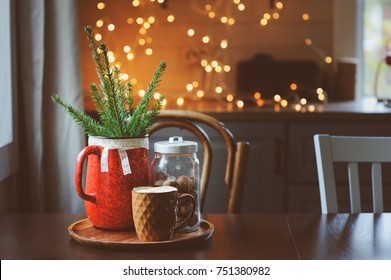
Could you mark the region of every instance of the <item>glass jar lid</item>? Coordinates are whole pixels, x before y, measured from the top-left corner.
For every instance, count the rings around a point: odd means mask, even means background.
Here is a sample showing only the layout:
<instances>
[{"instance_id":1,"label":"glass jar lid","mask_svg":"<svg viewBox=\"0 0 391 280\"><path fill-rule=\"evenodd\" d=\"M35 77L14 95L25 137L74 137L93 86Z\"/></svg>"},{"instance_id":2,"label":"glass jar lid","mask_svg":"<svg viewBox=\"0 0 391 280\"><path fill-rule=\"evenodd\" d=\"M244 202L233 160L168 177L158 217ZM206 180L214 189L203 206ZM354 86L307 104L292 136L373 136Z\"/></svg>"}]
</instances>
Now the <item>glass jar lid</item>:
<instances>
[{"instance_id":1,"label":"glass jar lid","mask_svg":"<svg viewBox=\"0 0 391 280\"><path fill-rule=\"evenodd\" d=\"M178 136L172 136L174 137L170 137L168 141L161 141L154 143L154 151L160 153L166 154L170 154L179 153L177 154L196 153L198 150L198 143L193 141L184 141L182 137Z\"/></svg>"}]
</instances>

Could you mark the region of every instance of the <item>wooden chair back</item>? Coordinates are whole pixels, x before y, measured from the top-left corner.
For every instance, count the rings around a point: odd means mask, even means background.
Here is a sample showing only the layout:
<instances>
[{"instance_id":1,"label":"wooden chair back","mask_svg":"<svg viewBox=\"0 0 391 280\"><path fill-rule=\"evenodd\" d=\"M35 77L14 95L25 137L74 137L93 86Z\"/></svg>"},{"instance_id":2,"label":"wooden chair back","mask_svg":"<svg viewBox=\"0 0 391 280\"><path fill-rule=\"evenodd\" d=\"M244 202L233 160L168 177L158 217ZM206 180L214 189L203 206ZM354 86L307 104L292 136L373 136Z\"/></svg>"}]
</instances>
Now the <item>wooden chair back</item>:
<instances>
[{"instance_id":1,"label":"wooden chair back","mask_svg":"<svg viewBox=\"0 0 391 280\"><path fill-rule=\"evenodd\" d=\"M338 136L322 135L318 134L314 136L314 141L319 183L319 187L322 213L338 213L338 205L333 162L348 162L348 168L349 187L350 201L350 209L351 213L358 213L362 212L361 203L358 163L363 162L371 163L372 177L373 212L378 213L383 212L383 193L381 163L391 162L391 137L366 137Z\"/></svg>"},{"instance_id":2,"label":"wooden chair back","mask_svg":"<svg viewBox=\"0 0 391 280\"><path fill-rule=\"evenodd\" d=\"M197 137L203 148L203 161L201 166L200 185L200 200L201 212L203 212L209 179L211 174L212 160L212 154L213 154L211 142L209 137L205 131L199 124L203 124L211 128L219 134L225 142L227 155L227 160L225 170L225 183L229 190L228 213L239 213L241 210L242 199L244 190L246 170L247 166L249 149L249 143L241 141L236 142L231 132L227 129L223 123L212 117L203 113L179 110L162 110L157 120L150 129L150 135L163 128L174 127L185 129L191 132Z\"/></svg>"}]
</instances>

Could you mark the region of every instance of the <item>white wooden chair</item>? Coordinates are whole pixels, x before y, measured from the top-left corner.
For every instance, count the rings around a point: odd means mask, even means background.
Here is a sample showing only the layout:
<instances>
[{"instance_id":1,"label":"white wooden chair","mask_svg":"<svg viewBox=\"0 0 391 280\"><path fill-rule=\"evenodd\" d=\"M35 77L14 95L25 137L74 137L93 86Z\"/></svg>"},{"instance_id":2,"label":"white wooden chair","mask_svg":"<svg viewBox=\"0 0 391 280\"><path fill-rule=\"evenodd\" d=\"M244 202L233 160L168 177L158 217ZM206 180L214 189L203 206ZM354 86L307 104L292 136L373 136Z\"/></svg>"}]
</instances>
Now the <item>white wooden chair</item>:
<instances>
[{"instance_id":1,"label":"white wooden chair","mask_svg":"<svg viewBox=\"0 0 391 280\"><path fill-rule=\"evenodd\" d=\"M391 162L391 137L364 137L319 135L314 135L314 141L318 174L321 206L321 212L325 214L330 213L338 213L337 197L335 179L333 166L333 162L348 162L348 168L349 187L350 197L350 209L351 213L361 213L361 204L358 165L359 162L372 163L372 185L373 207L373 212L378 213L383 212L383 195L381 163Z\"/></svg>"}]
</instances>

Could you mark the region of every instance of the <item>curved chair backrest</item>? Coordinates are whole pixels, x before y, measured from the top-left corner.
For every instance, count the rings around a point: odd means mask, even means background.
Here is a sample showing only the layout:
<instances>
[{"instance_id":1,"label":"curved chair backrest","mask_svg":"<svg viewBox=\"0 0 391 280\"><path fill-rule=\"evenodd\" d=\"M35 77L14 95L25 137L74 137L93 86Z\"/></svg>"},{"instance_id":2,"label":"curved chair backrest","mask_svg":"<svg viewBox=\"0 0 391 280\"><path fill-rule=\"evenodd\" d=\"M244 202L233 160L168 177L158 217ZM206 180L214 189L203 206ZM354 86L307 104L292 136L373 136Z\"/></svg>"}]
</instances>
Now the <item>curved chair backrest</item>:
<instances>
[{"instance_id":1,"label":"curved chair backrest","mask_svg":"<svg viewBox=\"0 0 391 280\"><path fill-rule=\"evenodd\" d=\"M203 113L179 110L162 110L157 120L150 129L150 135L158 130L169 127L175 127L185 129L193 133L199 140L203 148L203 162L201 168L200 193L201 211L203 211L208 184L211 172L212 160L212 147L210 139L203 128L198 124L204 124L215 130L223 138L226 145L227 159L225 177L225 184L230 190L228 209L227 213L239 213L241 209L242 198L244 189L246 169L248 160L249 142L235 142L234 138L231 132L227 129L223 123L212 117Z\"/></svg>"},{"instance_id":2,"label":"curved chair backrest","mask_svg":"<svg viewBox=\"0 0 391 280\"><path fill-rule=\"evenodd\" d=\"M383 197L382 182L381 163L391 162L391 137L365 137L320 135L314 135L314 141L319 183L319 187L322 213L338 213L337 194L333 166L333 162L348 162L348 170L351 213L361 213L361 208L360 187L359 180L358 163L363 162L372 163L372 184L373 212L378 213L383 212Z\"/></svg>"}]
</instances>

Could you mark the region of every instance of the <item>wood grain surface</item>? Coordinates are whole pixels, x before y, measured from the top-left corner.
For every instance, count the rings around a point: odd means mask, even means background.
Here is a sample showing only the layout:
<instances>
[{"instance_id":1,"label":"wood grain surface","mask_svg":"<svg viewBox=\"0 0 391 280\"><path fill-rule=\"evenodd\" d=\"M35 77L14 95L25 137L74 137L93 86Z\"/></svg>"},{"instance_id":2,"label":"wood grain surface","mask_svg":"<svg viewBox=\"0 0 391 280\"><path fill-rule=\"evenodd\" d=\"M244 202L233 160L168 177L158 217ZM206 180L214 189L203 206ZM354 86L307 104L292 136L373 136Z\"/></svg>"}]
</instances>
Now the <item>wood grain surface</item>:
<instances>
[{"instance_id":1,"label":"wood grain surface","mask_svg":"<svg viewBox=\"0 0 391 280\"><path fill-rule=\"evenodd\" d=\"M134 250L107 247L97 248L81 245L73 240L68 231L68 226L84 218L84 215L66 214L0 214L0 259L128 259L165 259L169 260L182 259L259 259L280 260L309 259L391 259L391 213L376 214L366 213L364 214L336 214L330 215L308 214L207 214L202 217L213 224L214 228L213 235L208 240L179 246L168 246L164 248L152 247L148 249Z\"/></svg>"}]
</instances>

